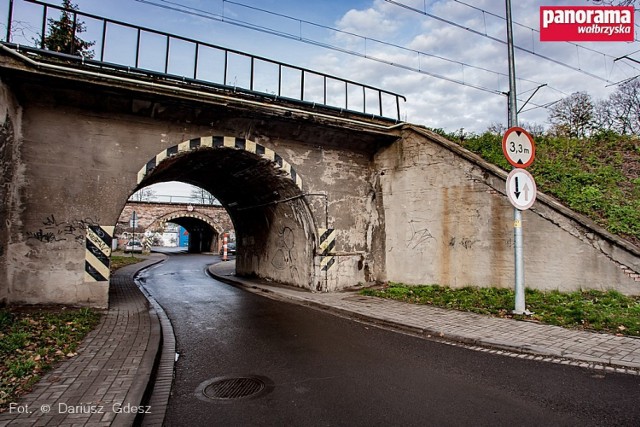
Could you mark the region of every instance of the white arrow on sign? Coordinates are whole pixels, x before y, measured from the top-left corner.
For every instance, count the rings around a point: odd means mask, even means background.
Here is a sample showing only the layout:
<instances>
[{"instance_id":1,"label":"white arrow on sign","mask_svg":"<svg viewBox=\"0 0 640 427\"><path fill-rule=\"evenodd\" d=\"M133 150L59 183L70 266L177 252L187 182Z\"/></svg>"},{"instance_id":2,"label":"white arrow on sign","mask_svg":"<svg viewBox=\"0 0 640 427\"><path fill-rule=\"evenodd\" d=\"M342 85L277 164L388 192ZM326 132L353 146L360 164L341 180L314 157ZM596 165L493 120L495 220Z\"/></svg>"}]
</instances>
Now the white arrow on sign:
<instances>
[{"instance_id":1,"label":"white arrow on sign","mask_svg":"<svg viewBox=\"0 0 640 427\"><path fill-rule=\"evenodd\" d=\"M527 210L532 206L536 199L537 193L537 189L534 178L530 173L523 169L514 169L508 175L506 183L506 189L507 195L512 205L519 210Z\"/></svg>"}]
</instances>

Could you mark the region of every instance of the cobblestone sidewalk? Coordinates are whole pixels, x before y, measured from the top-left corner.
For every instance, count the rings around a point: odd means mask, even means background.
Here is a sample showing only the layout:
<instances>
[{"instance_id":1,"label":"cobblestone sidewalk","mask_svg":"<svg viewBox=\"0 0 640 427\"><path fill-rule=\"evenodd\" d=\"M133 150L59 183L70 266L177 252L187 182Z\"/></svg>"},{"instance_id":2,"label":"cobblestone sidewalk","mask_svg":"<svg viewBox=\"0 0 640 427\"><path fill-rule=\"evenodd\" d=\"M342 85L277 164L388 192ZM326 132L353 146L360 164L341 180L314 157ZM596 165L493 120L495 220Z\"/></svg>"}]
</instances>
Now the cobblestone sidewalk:
<instances>
[{"instance_id":1,"label":"cobblestone sidewalk","mask_svg":"<svg viewBox=\"0 0 640 427\"><path fill-rule=\"evenodd\" d=\"M112 276L110 290L110 308L103 314L99 326L88 334L78 350L78 355L62 362L39 381L31 392L15 403L13 410L0 414L0 426L59 426L129 426L133 424L137 415L135 411L147 409L141 407L144 394L150 381L155 359L160 343L160 323L145 297L134 283L133 276L141 268L158 262L162 258L153 258L142 263L124 267Z\"/></svg>"}]
</instances>

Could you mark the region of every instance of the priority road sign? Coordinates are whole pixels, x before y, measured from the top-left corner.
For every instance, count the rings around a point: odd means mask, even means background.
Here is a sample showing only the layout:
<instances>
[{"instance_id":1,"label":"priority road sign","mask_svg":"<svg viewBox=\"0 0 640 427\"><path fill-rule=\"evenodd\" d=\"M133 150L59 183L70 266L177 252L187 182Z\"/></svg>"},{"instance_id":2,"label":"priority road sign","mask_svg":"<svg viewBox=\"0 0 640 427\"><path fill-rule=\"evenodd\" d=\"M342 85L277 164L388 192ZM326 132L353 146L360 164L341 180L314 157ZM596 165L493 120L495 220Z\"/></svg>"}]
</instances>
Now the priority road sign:
<instances>
[{"instance_id":1,"label":"priority road sign","mask_svg":"<svg viewBox=\"0 0 640 427\"><path fill-rule=\"evenodd\" d=\"M511 203L516 209L523 210L529 209L533 204L536 199L537 189L533 176L527 171L523 169L514 169L509 174L506 181L506 189L507 195Z\"/></svg>"},{"instance_id":2,"label":"priority road sign","mask_svg":"<svg viewBox=\"0 0 640 427\"><path fill-rule=\"evenodd\" d=\"M517 168L526 168L533 162L535 155L535 145L532 137L526 130L520 127L510 127L505 133L503 137L502 144L503 153L511 165Z\"/></svg>"}]
</instances>

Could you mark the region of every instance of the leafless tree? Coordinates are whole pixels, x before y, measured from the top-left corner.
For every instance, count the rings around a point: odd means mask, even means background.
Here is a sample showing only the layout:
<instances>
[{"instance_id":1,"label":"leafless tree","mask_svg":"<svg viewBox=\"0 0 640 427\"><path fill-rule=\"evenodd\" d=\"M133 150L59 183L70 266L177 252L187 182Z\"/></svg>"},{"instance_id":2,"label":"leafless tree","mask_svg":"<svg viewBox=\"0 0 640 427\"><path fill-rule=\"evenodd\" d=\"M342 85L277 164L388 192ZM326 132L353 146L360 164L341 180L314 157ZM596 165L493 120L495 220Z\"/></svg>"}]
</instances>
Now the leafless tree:
<instances>
[{"instance_id":1,"label":"leafless tree","mask_svg":"<svg viewBox=\"0 0 640 427\"><path fill-rule=\"evenodd\" d=\"M487 129L488 132L497 135L503 135L507 129L505 125L502 123L496 122L492 122Z\"/></svg>"},{"instance_id":2,"label":"leafless tree","mask_svg":"<svg viewBox=\"0 0 640 427\"><path fill-rule=\"evenodd\" d=\"M132 201L143 202L147 202L152 201L156 199L156 191L150 188L146 187L137 191L130 196L129 200Z\"/></svg>"},{"instance_id":3,"label":"leafless tree","mask_svg":"<svg viewBox=\"0 0 640 427\"><path fill-rule=\"evenodd\" d=\"M614 130L621 134L631 134L640 135L640 78L636 78L619 86L617 90L609 98L608 104L609 108L609 113Z\"/></svg>"},{"instance_id":4,"label":"leafless tree","mask_svg":"<svg viewBox=\"0 0 640 427\"><path fill-rule=\"evenodd\" d=\"M612 115L611 101L608 99L606 100L602 100L598 102L594 105L594 125L596 129L603 130L614 130L614 121Z\"/></svg>"},{"instance_id":5,"label":"leafless tree","mask_svg":"<svg viewBox=\"0 0 640 427\"><path fill-rule=\"evenodd\" d=\"M534 122L528 123L530 122L523 122L519 125L523 128L532 136L534 137L538 137L542 136L545 132L545 129L543 125Z\"/></svg>"},{"instance_id":6,"label":"leafless tree","mask_svg":"<svg viewBox=\"0 0 640 427\"><path fill-rule=\"evenodd\" d=\"M217 200L211 193L204 189L199 187L194 187L191 191L191 197L194 201L198 203L211 205L218 204Z\"/></svg>"},{"instance_id":7,"label":"leafless tree","mask_svg":"<svg viewBox=\"0 0 640 427\"><path fill-rule=\"evenodd\" d=\"M632 6L637 10L639 9L640 5L640 0L589 0L596 5L622 6Z\"/></svg>"}]
</instances>

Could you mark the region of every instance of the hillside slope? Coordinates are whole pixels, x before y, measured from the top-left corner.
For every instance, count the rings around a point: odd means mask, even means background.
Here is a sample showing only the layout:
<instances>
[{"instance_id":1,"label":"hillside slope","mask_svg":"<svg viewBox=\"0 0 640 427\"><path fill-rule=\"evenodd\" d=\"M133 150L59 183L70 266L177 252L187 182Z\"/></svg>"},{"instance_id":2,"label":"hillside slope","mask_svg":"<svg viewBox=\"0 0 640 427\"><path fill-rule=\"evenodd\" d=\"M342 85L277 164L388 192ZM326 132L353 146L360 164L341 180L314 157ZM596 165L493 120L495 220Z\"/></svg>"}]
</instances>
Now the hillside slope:
<instances>
[{"instance_id":1,"label":"hillside slope","mask_svg":"<svg viewBox=\"0 0 640 427\"><path fill-rule=\"evenodd\" d=\"M640 246L640 139L636 136L622 136L611 133L602 133L587 139L576 139L548 136L535 136L536 149L535 162L527 169L534 177L539 190L555 197L572 210L586 215L609 231L628 240L636 246ZM449 134L445 136L507 171L511 169L502 152L502 136L488 132L481 135L466 136L461 139Z\"/></svg>"}]
</instances>

